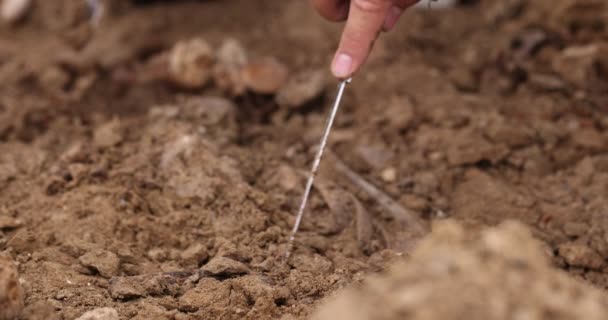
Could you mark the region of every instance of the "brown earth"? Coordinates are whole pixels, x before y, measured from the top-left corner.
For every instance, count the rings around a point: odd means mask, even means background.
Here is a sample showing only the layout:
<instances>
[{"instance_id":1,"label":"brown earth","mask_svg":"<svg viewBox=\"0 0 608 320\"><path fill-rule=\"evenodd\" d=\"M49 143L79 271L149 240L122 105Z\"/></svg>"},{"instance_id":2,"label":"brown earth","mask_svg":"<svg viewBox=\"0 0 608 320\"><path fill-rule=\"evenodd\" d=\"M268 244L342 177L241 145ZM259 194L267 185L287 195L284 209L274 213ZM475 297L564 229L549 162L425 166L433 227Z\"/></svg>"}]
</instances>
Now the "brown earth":
<instances>
[{"instance_id":1,"label":"brown earth","mask_svg":"<svg viewBox=\"0 0 608 320\"><path fill-rule=\"evenodd\" d=\"M535 238L543 243L555 267L604 291L608 287L608 53L608 5L603 0L473 1L449 11L410 11L394 33L382 35L369 62L349 87L330 145L332 152L326 159L292 257L285 262L286 241L303 187L303 175L312 159L336 82L326 75L324 95L300 106L299 99L280 98L250 91L270 92L285 75L274 57L286 65L291 79L300 72L326 70L339 36L340 27L323 22L302 0L164 1L135 6L116 0L98 27L91 26L84 0L37 1L23 21L0 29L0 249L17 263L25 298L22 319L74 319L95 308L113 307L122 319L212 319L307 318L329 294L382 270L395 260L406 260L421 236L412 223L419 220L424 230L432 221L449 218L459 221L472 234L509 219L529 225ZM192 84L191 78L167 79L164 63L176 42L201 37L216 51L229 37L240 42L255 65L248 70L257 87L237 82L225 89L218 80ZM205 46L198 44L199 56L183 57L204 71L211 67ZM362 179L378 188L374 192L362 187ZM386 197L397 202L387 207ZM232 81L229 67L224 73Z\"/></svg>"}]
</instances>

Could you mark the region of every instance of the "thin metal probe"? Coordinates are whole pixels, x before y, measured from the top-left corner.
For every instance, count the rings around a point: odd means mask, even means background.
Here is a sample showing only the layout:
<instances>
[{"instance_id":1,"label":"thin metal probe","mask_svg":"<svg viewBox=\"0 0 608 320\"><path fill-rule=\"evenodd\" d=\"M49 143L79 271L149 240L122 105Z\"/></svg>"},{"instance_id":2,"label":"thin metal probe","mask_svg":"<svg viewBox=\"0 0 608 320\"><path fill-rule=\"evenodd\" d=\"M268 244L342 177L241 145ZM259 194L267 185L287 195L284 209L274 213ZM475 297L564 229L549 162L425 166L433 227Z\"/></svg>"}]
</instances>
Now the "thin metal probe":
<instances>
[{"instance_id":1,"label":"thin metal probe","mask_svg":"<svg viewBox=\"0 0 608 320\"><path fill-rule=\"evenodd\" d=\"M319 168L322 157L327 144L328 138L330 133L344 93L346 85L351 82L351 78L349 78L341 81L338 87L338 92L332 109L330 114L321 140L320 145L310 171L307 182L295 222L289 238L288 249L287 247L286 258L289 258L293 249L293 243L303 218L308 200L314 181L316 175Z\"/></svg>"}]
</instances>

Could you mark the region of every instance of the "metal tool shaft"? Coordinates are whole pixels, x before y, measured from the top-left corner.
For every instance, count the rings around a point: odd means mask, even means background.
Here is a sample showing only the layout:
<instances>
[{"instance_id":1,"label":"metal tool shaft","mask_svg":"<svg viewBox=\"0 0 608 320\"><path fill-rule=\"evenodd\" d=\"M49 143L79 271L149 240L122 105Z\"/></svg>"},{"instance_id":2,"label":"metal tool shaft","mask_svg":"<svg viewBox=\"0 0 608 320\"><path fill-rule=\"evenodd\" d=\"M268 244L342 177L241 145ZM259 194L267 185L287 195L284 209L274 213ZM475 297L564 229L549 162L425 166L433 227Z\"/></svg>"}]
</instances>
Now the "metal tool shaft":
<instances>
[{"instance_id":1,"label":"metal tool shaft","mask_svg":"<svg viewBox=\"0 0 608 320\"><path fill-rule=\"evenodd\" d=\"M286 256L289 257L293 248L293 242L298 231L303 218L308 200L314 181L316 175L318 171L323 154L327 144L330 133L344 93L346 85L351 82L351 78L341 81L338 87L338 92L330 114L321 140L320 145L310 171L307 182L295 222L289 238L289 243Z\"/></svg>"}]
</instances>

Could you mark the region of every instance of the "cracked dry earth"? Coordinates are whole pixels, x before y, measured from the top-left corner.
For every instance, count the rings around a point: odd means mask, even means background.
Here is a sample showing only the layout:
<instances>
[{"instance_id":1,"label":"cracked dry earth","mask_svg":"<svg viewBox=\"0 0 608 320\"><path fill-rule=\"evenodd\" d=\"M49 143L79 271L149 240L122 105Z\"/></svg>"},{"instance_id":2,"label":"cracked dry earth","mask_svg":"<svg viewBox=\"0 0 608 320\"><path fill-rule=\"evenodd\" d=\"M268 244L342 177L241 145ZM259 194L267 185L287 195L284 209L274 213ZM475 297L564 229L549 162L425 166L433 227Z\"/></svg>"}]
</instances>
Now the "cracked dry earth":
<instances>
[{"instance_id":1,"label":"cracked dry earth","mask_svg":"<svg viewBox=\"0 0 608 320\"><path fill-rule=\"evenodd\" d=\"M285 262L286 241L336 82L325 72L339 36L340 27L323 22L302 0L111 2L98 27L91 27L84 1L37 1L19 21L0 27L0 311L1 319L288 319L352 317L390 319L600 319L605 312L608 270L608 4L604 1L469 1L451 10L410 11L394 33L380 36L370 61L349 87L325 158L293 256Z\"/></svg>"}]
</instances>

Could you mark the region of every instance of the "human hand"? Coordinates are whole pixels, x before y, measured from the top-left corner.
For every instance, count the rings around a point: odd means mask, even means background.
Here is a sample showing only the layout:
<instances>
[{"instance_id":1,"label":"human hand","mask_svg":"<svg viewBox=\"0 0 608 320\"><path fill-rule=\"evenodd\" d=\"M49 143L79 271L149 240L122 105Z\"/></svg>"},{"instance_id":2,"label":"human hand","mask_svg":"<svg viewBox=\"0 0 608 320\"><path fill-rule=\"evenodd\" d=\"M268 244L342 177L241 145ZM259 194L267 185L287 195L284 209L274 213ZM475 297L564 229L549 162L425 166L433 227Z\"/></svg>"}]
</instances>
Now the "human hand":
<instances>
[{"instance_id":1,"label":"human hand","mask_svg":"<svg viewBox=\"0 0 608 320\"><path fill-rule=\"evenodd\" d=\"M332 21L342 21L346 20L346 24L339 47L332 62L332 73L338 78L344 79L349 77L358 70L368 57L377 36L381 31L389 31L394 27L404 10L418 2L420 0L310 0L314 8L325 18Z\"/></svg>"}]
</instances>

